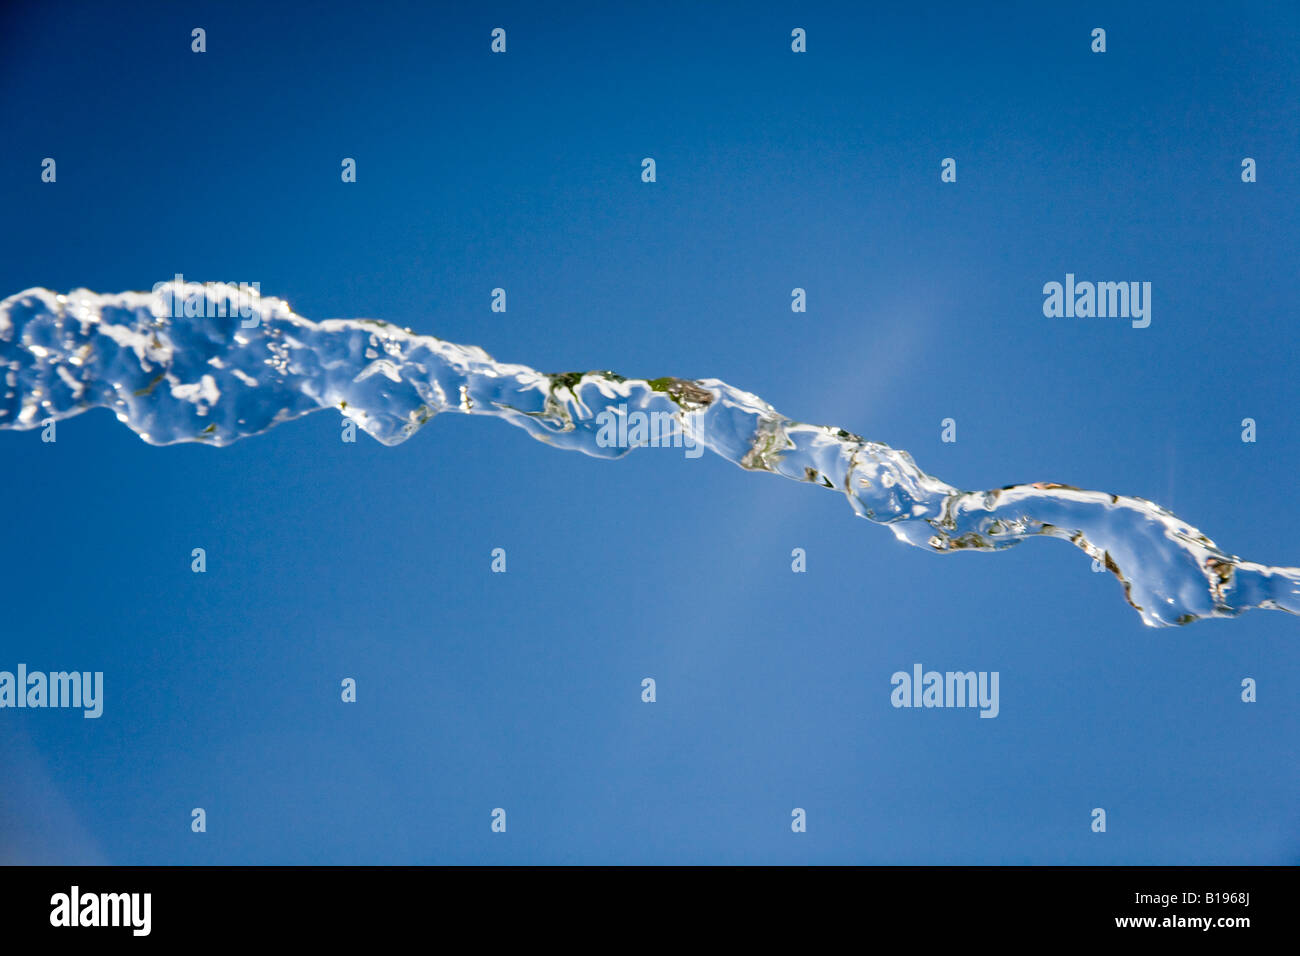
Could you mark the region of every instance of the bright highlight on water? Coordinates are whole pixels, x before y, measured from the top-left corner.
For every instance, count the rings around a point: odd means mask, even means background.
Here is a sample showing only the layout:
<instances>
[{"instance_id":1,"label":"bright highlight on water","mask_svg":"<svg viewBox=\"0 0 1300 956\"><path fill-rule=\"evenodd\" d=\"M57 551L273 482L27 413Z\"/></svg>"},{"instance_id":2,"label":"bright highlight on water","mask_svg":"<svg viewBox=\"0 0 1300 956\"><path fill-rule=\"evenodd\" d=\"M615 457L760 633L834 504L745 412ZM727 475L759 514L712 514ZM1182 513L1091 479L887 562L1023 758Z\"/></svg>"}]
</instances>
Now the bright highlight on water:
<instances>
[{"instance_id":1,"label":"bright highlight on water","mask_svg":"<svg viewBox=\"0 0 1300 956\"><path fill-rule=\"evenodd\" d=\"M401 443L443 411L502 418L546 443L612 459L645 442L637 423L657 423L656 440L669 423L686 449L705 448L748 470L769 472L841 492L860 516L887 526L903 542L939 553L1000 550L1036 536L1065 539L1099 561L1121 581L1127 600L1150 626L1178 625L1261 607L1300 613L1300 568L1264 566L1228 555L1203 534L1153 502L1045 482L966 493L918 469L909 454L838 428L795 423L757 397L718 380L631 379L605 371L551 375L496 361L485 352L370 319L307 320L295 314L284 301L233 285L166 283L149 293L98 294L82 289L64 295L33 288L0 301L0 429L26 430L104 406L151 445L196 441L222 446L319 409L334 408L386 446Z\"/></svg>"}]
</instances>

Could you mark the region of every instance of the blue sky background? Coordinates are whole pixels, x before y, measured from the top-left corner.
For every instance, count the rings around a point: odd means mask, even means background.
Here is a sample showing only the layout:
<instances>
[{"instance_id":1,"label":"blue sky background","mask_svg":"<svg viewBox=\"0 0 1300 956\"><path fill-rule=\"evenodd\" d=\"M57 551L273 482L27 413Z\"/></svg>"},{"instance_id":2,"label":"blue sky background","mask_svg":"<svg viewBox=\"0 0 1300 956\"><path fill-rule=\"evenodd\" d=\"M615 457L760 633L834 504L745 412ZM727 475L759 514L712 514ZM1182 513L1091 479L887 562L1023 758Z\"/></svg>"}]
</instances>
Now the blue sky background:
<instances>
[{"instance_id":1,"label":"blue sky background","mask_svg":"<svg viewBox=\"0 0 1300 956\"><path fill-rule=\"evenodd\" d=\"M10 6L0 17L0 185L6 228L0 295L28 288L146 289L166 278L256 282L310 318L363 315L390 320L548 371L609 367L628 375L725 378L800 420L834 424L911 451L923 468L967 489L1046 479L1159 500L1232 552L1267 563L1299 565L1296 285L1300 248L1300 13L1293 4L998 4L996 9L805 4L510 5L314 4L300 12L228 3ZM1039 540L998 555L931 556L854 517L840 496L652 448L613 463L553 450L496 421L444 416L400 448L340 443L338 417L327 411L224 449L147 446L102 410L60 424L55 445L32 433L0 433L0 668L104 670L106 713L97 722L68 711L0 711L0 861L197 863L428 862L1297 863L1299 622L1279 613L1151 631L1080 551ZM889 677L913 665L1001 672L1001 714L891 708ZM1065 276L1153 283L1153 323L1043 317L1041 288ZM508 29L508 54L488 52L494 26ZM508 573L489 573L491 548L507 548ZM940 159L958 159L958 183L940 183ZM190 833L190 808L207 809L208 833ZM208 573L190 573L191 548L207 548ZM338 700L344 676L360 683L355 706ZM1259 681L1259 703L1239 702L1245 676ZM489 832L492 808L507 808L508 833ZM341 158L357 158L358 182L340 183ZM58 183L39 182L43 157L57 158ZM807 549L808 573L790 572L791 548ZM791 808L807 809L808 833L790 832ZM495 286L508 289L508 313L488 310ZM658 183L640 182L642 157L657 159ZM808 289L808 313L790 312L794 286ZM808 53L790 53L793 27L807 29ZM658 702L640 702L642 677L658 680ZM1108 53L1089 52L1095 26L1108 30ZM189 52L194 26L206 28L208 53ZM1258 183L1239 181L1244 156L1257 159ZM1241 443L1242 418L1258 420L1258 443ZM942 418L958 420L958 442L940 442ZM1108 809L1108 833L1089 831L1096 806Z\"/></svg>"}]
</instances>

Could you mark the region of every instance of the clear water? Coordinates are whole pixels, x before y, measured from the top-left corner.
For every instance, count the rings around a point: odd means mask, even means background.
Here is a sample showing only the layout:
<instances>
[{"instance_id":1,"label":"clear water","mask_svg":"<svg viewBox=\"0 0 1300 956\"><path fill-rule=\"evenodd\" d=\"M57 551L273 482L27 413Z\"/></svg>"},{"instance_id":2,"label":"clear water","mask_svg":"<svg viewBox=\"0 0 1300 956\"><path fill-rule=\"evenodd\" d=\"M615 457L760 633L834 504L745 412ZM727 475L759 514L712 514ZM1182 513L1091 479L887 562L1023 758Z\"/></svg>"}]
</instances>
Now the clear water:
<instances>
[{"instance_id":1,"label":"clear water","mask_svg":"<svg viewBox=\"0 0 1300 956\"><path fill-rule=\"evenodd\" d=\"M150 293L100 294L29 289L0 302L1 429L31 429L96 408L109 408L145 441L157 445L194 441L223 446L311 412L332 407L386 446L405 441L443 411L502 418L548 444L606 458L623 456L631 447L611 421L649 418L672 427L657 435L720 455L747 470L768 472L842 493L857 514L887 527L903 542L941 554L962 550L997 551L1038 536L1068 540L1119 578L1127 599L1149 626L1178 625L1261 607L1300 613L1300 568L1268 567L1225 553L1206 536L1152 501L1054 484L1017 485L988 491L962 491L919 469L909 454L836 427L805 424L786 418L761 399L719 380L633 379L605 371L546 375L526 366L499 362L477 347L457 345L373 319L339 319L314 322L296 315L285 302L224 285L170 284ZM184 317L186 299L197 315Z\"/></svg>"}]
</instances>

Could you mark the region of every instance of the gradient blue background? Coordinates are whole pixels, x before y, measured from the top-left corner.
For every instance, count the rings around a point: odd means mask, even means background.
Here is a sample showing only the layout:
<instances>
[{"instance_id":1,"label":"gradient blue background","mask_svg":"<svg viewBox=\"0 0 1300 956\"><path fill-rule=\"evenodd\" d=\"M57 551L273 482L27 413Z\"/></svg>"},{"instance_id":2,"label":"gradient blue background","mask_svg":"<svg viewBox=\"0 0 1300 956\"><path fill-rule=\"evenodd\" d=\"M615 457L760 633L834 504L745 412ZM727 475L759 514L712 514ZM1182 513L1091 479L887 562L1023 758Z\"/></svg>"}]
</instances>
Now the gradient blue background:
<instances>
[{"instance_id":1,"label":"gradient blue background","mask_svg":"<svg viewBox=\"0 0 1300 956\"><path fill-rule=\"evenodd\" d=\"M911 451L924 468L967 489L1047 479L1159 500L1237 555L1299 565L1296 279L1300 252L1300 15L1293 4L997 4L995 9L804 4L511 5L314 4L298 13L226 2L7 7L0 22L0 195L5 220L0 295L28 288L146 289L180 271L193 280L256 281L309 318L372 315L543 369L725 378L801 420L834 424ZM1151 631L1080 551L1043 540L997 555L936 556L901 546L830 493L655 449L612 463L552 450L499 422L444 416L400 448L340 443L338 416L324 412L228 448L152 448L101 410L60 424L55 445L32 433L0 433L0 668L104 670L107 709L97 722L68 711L0 711L0 861L204 863L459 862L1297 863L1299 622L1276 612ZM1001 715L892 709L889 676L918 661L932 668L1001 671ZM1153 324L1043 318L1041 286L1065 275L1154 283ZM508 549L509 573L489 573L491 548ZM508 54L488 52L494 26L508 29ZM338 700L343 676L360 682L355 706ZM1258 704L1238 700L1244 676L1259 680ZM1108 53L1089 52L1092 27L1108 29ZM792 27L808 30L808 54L790 53ZM808 314L790 312L792 287L808 289ZM191 548L207 548L208 573L190 573ZM958 158L958 183L939 182L944 156ZM1258 160L1259 182L1240 182L1241 157ZM358 183L340 183L342 157L357 158ZM808 810L808 833L790 833L791 808ZM488 310L494 286L508 289L508 313ZM808 573L790 573L791 548L807 549ZM189 52L193 26L207 29L208 53ZM940 442L940 420L957 418L958 443ZM1242 417L1258 420L1258 443L1240 442ZM44 156L58 160L57 184L39 182ZM656 157L658 183L640 182L642 157ZM1106 835L1088 828L1095 806L1110 813ZM658 702L640 702L642 677L658 680ZM202 806L209 832L190 833L190 808ZM496 806L509 811L505 836L488 829Z\"/></svg>"}]
</instances>

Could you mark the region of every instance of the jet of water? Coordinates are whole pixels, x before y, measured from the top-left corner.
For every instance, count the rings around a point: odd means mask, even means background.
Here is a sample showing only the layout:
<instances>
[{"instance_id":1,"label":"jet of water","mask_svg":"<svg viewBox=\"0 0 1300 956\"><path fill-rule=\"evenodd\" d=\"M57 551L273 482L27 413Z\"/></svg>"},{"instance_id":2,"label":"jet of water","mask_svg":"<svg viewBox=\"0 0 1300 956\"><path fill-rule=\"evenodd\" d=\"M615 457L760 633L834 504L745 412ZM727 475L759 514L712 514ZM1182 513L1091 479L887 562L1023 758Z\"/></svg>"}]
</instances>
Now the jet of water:
<instances>
[{"instance_id":1,"label":"jet of water","mask_svg":"<svg viewBox=\"0 0 1300 956\"><path fill-rule=\"evenodd\" d=\"M610 427L635 415L672 424L677 439L709 450L747 470L767 472L841 492L858 515L888 527L900 541L938 553L1002 550L1032 537L1060 538L1074 544L1120 579L1127 600L1150 626L1179 625L1259 607L1300 613L1300 568L1264 566L1226 553L1199 531L1153 502L1046 482L987 491L962 491L919 469L908 453L834 427L805 424L786 418L758 397L715 379L627 379L608 371L546 375L526 366L497 362L480 348L458 345L369 318L311 321L296 315L284 301L232 285L173 282L142 292L100 295L80 288L65 295L34 288L0 301L0 429L25 430L103 406L151 445L194 441L223 446L313 411L333 407L385 446L401 443L443 411L501 418L550 444L604 458L620 457L634 445L635 429Z\"/></svg>"}]
</instances>

